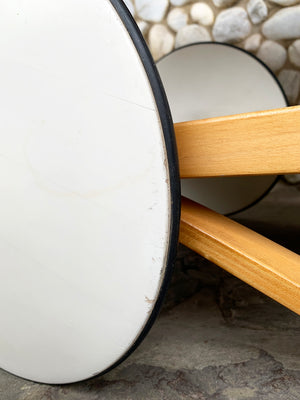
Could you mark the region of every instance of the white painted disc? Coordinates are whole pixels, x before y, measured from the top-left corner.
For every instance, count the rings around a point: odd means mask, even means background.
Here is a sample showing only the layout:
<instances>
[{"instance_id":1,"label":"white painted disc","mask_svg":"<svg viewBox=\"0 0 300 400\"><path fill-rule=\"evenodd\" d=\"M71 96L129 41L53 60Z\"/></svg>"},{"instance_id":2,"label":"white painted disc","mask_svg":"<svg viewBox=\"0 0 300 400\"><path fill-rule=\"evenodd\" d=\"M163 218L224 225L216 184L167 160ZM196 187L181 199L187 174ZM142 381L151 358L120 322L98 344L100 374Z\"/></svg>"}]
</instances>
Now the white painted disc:
<instances>
[{"instance_id":1,"label":"white painted disc","mask_svg":"<svg viewBox=\"0 0 300 400\"><path fill-rule=\"evenodd\" d=\"M179 183L171 119L148 51L134 23L122 2L114 0L2 0L0 8L0 193L0 319L0 366L16 375L45 383L66 383L88 378L108 369L131 351L145 334L154 318L174 255L179 221Z\"/></svg>"},{"instance_id":2,"label":"white painted disc","mask_svg":"<svg viewBox=\"0 0 300 400\"><path fill-rule=\"evenodd\" d=\"M271 72L259 61L249 54L235 47L223 44L213 43L201 43L179 49L159 61L158 67L170 105L174 122L181 122L191 120L285 107L287 103L283 92L278 82ZM259 176L255 177L237 177L194 179L188 179L182 180L182 195L224 214L230 214L241 210L256 202L272 187L276 180L276 176ZM226 145L230 147L230 136Z\"/></svg>"}]
</instances>

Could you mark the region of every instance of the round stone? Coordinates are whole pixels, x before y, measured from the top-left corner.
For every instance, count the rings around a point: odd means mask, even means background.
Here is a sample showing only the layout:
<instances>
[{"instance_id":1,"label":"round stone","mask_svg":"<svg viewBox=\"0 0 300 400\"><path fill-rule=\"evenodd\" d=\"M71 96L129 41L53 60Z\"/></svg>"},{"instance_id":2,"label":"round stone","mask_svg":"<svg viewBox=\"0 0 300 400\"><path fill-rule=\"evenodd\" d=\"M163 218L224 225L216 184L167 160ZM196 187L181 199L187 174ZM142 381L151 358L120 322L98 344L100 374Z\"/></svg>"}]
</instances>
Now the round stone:
<instances>
[{"instance_id":1,"label":"round stone","mask_svg":"<svg viewBox=\"0 0 300 400\"><path fill-rule=\"evenodd\" d=\"M280 73L278 77L280 82L281 83L287 97L290 105L295 105L296 102L299 95L300 85L300 72L298 71L293 70L289 69L285 69L280 72Z\"/></svg>"},{"instance_id":2,"label":"round stone","mask_svg":"<svg viewBox=\"0 0 300 400\"><path fill-rule=\"evenodd\" d=\"M244 45L244 49L247 51L252 52L256 52L258 49L261 43L262 39L262 35L258 33L252 35L248 38L247 38Z\"/></svg>"},{"instance_id":3,"label":"round stone","mask_svg":"<svg viewBox=\"0 0 300 400\"><path fill-rule=\"evenodd\" d=\"M192 20L201 24L205 26L210 26L213 24L214 20L214 14L212 9L208 4L201 2L199 2L194 4L191 8L190 13Z\"/></svg>"},{"instance_id":4,"label":"round stone","mask_svg":"<svg viewBox=\"0 0 300 400\"><path fill-rule=\"evenodd\" d=\"M176 6L180 6L185 5L191 2L191 0L170 0L171 5ZM152 0L154 2L158 0Z\"/></svg>"},{"instance_id":5,"label":"round stone","mask_svg":"<svg viewBox=\"0 0 300 400\"><path fill-rule=\"evenodd\" d=\"M284 65L286 61L287 57L287 52L285 48L281 45L278 43L273 41L267 40L261 46L257 54L258 58L260 58L271 70L275 72L281 69Z\"/></svg>"},{"instance_id":6,"label":"round stone","mask_svg":"<svg viewBox=\"0 0 300 400\"><path fill-rule=\"evenodd\" d=\"M232 43L240 41L244 39L248 36L251 31L251 25L246 12L243 8L239 7L234 7L227 10L222 11L217 17L213 29L213 35L215 40L221 42L225 42Z\"/></svg>"},{"instance_id":7,"label":"round stone","mask_svg":"<svg viewBox=\"0 0 300 400\"><path fill-rule=\"evenodd\" d=\"M135 0L136 11L139 17L144 20L152 22L161 22L164 17L166 13L168 6L169 5L168 0Z\"/></svg>"},{"instance_id":8,"label":"round stone","mask_svg":"<svg viewBox=\"0 0 300 400\"><path fill-rule=\"evenodd\" d=\"M250 0L247 4L247 10L250 18L253 23L254 24L258 24L264 20L265 20L268 14L268 9L264 0Z\"/></svg>"},{"instance_id":9,"label":"round stone","mask_svg":"<svg viewBox=\"0 0 300 400\"><path fill-rule=\"evenodd\" d=\"M265 37L269 39L275 40L290 39L296 39L300 37L300 6L295 6L282 9L273 15L270 19L265 22L263 26L262 31Z\"/></svg>"},{"instance_id":10,"label":"round stone","mask_svg":"<svg viewBox=\"0 0 300 400\"><path fill-rule=\"evenodd\" d=\"M167 19L168 26L174 31L177 32L182 28L187 25L188 21L188 15L183 8L175 8L169 12Z\"/></svg>"},{"instance_id":11,"label":"round stone","mask_svg":"<svg viewBox=\"0 0 300 400\"><path fill-rule=\"evenodd\" d=\"M299 0L268 0L271 1L273 3L277 4L281 6L291 6L296 4L299 3Z\"/></svg>"},{"instance_id":12,"label":"round stone","mask_svg":"<svg viewBox=\"0 0 300 400\"><path fill-rule=\"evenodd\" d=\"M190 25L188 25L180 30L177 34L176 37L175 44L175 48L181 47L192 43L211 41L211 37L210 34L207 29L201 26L194 24Z\"/></svg>"},{"instance_id":13,"label":"round stone","mask_svg":"<svg viewBox=\"0 0 300 400\"><path fill-rule=\"evenodd\" d=\"M213 0L214 5L217 7L223 8L228 7L234 4L238 0Z\"/></svg>"},{"instance_id":14,"label":"round stone","mask_svg":"<svg viewBox=\"0 0 300 400\"><path fill-rule=\"evenodd\" d=\"M139 21L136 21L139 28L141 32L144 36L148 33L149 27L149 23L146 23L148 22L141 20L137 20Z\"/></svg>"},{"instance_id":15,"label":"round stone","mask_svg":"<svg viewBox=\"0 0 300 400\"><path fill-rule=\"evenodd\" d=\"M149 42L150 49L154 59L157 60L172 51L174 46L174 36L166 26L161 24L155 24L150 29L148 38Z\"/></svg>"},{"instance_id":16,"label":"round stone","mask_svg":"<svg viewBox=\"0 0 300 400\"><path fill-rule=\"evenodd\" d=\"M298 39L291 44L288 49L289 58L292 64L298 67L300 67L300 39Z\"/></svg>"}]
</instances>

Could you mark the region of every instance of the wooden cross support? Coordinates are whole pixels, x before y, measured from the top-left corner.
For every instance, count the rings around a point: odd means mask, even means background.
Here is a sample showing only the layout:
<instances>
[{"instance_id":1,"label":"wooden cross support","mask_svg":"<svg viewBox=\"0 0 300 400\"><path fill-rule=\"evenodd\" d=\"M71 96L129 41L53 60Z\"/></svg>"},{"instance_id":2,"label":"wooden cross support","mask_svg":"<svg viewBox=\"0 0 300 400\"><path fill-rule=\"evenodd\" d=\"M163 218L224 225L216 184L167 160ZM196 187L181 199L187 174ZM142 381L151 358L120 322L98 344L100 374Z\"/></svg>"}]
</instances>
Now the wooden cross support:
<instances>
[{"instance_id":1,"label":"wooden cross support","mask_svg":"<svg viewBox=\"0 0 300 400\"><path fill-rule=\"evenodd\" d=\"M290 173L300 173L300 106L283 109L181 123L174 125L178 147L181 178L194 177L248 175ZM180 242L292 310L300 315L300 256L231 220L183 197L180 236Z\"/></svg>"},{"instance_id":2,"label":"wooden cross support","mask_svg":"<svg viewBox=\"0 0 300 400\"><path fill-rule=\"evenodd\" d=\"M222 117L186 122L175 124L175 132L179 155L180 173L182 178L251 175L269 174L300 173L300 106L275 110L249 113L226 117Z\"/></svg>"}]
</instances>

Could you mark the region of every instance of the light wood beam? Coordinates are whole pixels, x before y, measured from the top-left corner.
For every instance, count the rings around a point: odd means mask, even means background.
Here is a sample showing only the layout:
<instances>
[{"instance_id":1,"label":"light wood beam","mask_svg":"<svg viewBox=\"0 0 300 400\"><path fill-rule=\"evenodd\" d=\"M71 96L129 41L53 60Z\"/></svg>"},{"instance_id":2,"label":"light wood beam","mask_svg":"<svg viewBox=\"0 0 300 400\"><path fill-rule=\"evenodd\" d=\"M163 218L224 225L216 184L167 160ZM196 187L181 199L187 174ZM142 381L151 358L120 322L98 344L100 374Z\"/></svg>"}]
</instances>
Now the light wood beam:
<instances>
[{"instance_id":1,"label":"light wood beam","mask_svg":"<svg viewBox=\"0 0 300 400\"><path fill-rule=\"evenodd\" d=\"M300 256L245 227L190 200L182 198L182 206L180 236L180 242L239 278L300 315Z\"/></svg>"},{"instance_id":2,"label":"light wood beam","mask_svg":"<svg viewBox=\"0 0 300 400\"><path fill-rule=\"evenodd\" d=\"M179 123L175 124L175 131L179 156L180 174L182 178L249 175L295 173L300 173L300 106L275 110L258 112Z\"/></svg>"}]
</instances>

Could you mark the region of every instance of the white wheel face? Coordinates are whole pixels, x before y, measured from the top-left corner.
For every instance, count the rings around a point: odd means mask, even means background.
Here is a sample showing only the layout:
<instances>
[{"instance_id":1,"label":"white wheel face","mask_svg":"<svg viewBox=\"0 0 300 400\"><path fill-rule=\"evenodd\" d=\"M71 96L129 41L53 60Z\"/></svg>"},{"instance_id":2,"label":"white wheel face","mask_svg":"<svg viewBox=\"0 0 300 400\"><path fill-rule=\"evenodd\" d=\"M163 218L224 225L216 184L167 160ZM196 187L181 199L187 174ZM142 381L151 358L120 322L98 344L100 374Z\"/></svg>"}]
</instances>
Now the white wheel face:
<instances>
[{"instance_id":1,"label":"white wheel face","mask_svg":"<svg viewBox=\"0 0 300 400\"><path fill-rule=\"evenodd\" d=\"M0 367L25 378L48 383L66 383L88 378L109 368L127 353L141 334L155 306L167 266L172 220L168 160L159 112L144 66L129 34L112 4L106 0L3 0L0 9L0 105L1 109L0 160L0 254L1 258L0 275Z\"/></svg>"},{"instance_id":2,"label":"white wheel face","mask_svg":"<svg viewBox=\"0 0 300 400\"><path fill-rule=\"evenodd\" d=\"M177 50L159 61L158 67L167 95L172 112L173 122L178 122L213 117L284 107L287 105L283 92L275 78L265 66L255 58L244 52L231 46L214 43L202 43ZM276 181L276 176L261 176L257 177L238 177L191 179L181 180L182 194L191 199L224 214L233 213L245 208L260 199ZM230 136L225 146L230 146Z\"/></svg>"}]
</instances>

